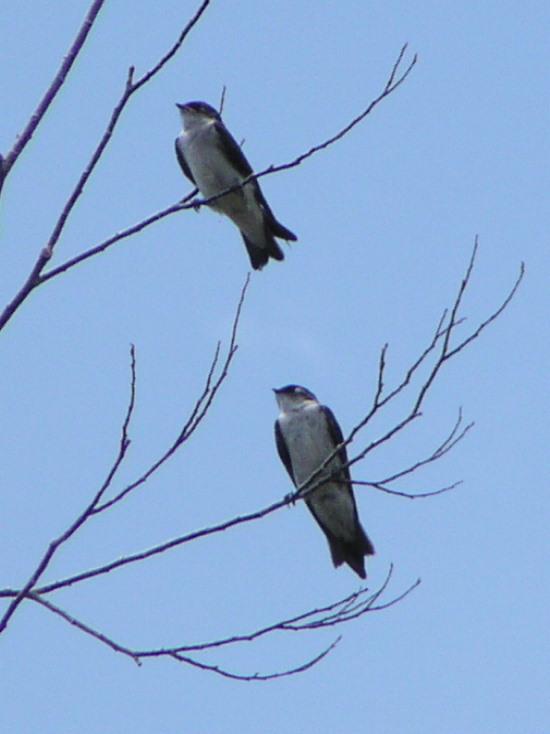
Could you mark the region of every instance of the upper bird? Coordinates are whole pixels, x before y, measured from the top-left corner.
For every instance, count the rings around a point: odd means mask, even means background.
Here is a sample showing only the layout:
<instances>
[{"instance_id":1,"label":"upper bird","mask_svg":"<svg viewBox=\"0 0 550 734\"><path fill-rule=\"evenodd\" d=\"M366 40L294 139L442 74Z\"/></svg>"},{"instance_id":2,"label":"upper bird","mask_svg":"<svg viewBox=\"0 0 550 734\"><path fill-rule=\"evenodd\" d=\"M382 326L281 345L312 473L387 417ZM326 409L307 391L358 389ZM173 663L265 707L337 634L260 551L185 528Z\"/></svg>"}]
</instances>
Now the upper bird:
<instances>
[{"instance_id":1,"label":"upper bird","mask_svg":"<svg viewBox=\"0 0 550 734\"><path fill-rule=\"evenodd\" d=\"M206 199L244 181L253 171L240 147L225 126L219 113L205 102L195 101L177 105L182 117L183 128L175 143L176 155L184 173L200 191ZM263 195L257 180L252 180L243 187L220 198L210 204L211 208L228 216L240 229L253 269L261 269L270 259L283 260L284 255L275 238L294 241L298 238L293 233L278 222Z\"/></svg>"},{"instance_id":2,"label":"upper bird","mask_svg":"<svg viewBox=\"0 0 550 734\"><path fill-rule=\"evenodd\" d=\"M275 423L276 442L279 455L296 487L304 484L344 440L341 430L331 410L326 406L320 404L314 394L297 384L274 390L280 413ZM312 482L312 486L319 485L308 494L305 487L305 501L327 538L334 566L339 566L345 562L362 578L366 578L364 556L375 554L375 549L360 523L353 493L346 449L343 445ZM328 480L323 479L331 474Z\"/></svg>"}]
</instances>

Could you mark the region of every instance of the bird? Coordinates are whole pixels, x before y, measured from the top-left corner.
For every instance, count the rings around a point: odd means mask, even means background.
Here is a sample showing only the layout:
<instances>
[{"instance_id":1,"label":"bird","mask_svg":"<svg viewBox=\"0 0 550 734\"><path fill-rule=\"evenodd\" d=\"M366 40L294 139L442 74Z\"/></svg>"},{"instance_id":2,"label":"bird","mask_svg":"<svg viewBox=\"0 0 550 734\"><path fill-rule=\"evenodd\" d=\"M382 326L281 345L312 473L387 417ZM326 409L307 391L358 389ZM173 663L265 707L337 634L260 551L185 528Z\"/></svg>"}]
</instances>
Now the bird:
<instances>
[{"instance_id":1,"label":"bird","mask_svg":"<svg viewBox=\"0 0 550 734\"><path fill-rule=\"evenodd\" d=\"M253 171L241 148L225 126L218 111L205 102L195 101L177 105L184 127L175 142L176 155L183 172L199 190L204 198L209 198L245 180ZM276 240L297 241L297 236L276 219L262 192L258 182L255 178L243 187L214 201L209 205L212 209L229 217L239 229L248 253L252 268L260 271L270 258L284 260L284 254Z\"/></svg>"},{"instance_id":2,"label":"bird","mask_svg":"<svg viewBox=\"0 0 550 734\"><path fill-rule=\"evenodd\" d=\"M275 435L278 454L295 486L300 488L344 440L341 429L332 411L326 405L321 405L314 394L306 388L295 384L273 389L280 412L275 424ZM346 448L342 445L329 463L312 482L313 485L321 480L320 485L305 496L305 502L327 539L333 563L336 568L345 563L362 579L366 579L365 556L375 554L374 547L360 523L352 487ZM331 473L330 478L323 478Z\"/></svg>"}]
</instances>

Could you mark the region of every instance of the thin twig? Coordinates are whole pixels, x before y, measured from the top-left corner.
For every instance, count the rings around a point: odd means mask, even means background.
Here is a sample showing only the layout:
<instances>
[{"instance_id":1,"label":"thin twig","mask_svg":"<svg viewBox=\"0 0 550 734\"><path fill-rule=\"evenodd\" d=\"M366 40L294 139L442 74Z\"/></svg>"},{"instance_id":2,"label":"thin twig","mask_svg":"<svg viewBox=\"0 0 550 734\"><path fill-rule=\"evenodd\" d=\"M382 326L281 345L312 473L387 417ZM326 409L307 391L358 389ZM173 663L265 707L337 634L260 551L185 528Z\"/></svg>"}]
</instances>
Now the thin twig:
<instances>
[{"instance_id":1,"label":"thin twig","mask_svg":"<svg viewBox=\"0 0 550 734\"><path fill-rule=\"evenodd\" d=\"M509 304L517 291L524 275L524 264L521 262L520 271L513 286L501 304L481 325L473 334L463 340L459 346L451 350L449 346L452 333L456 327L463 323L464 319L458 317L458 312L465 291L470 281L478 246L478 239L476 236L471 257L450 313L448 326L443 326L449 312L447 308L439 321L431 341L407 371L400 383L382 398L383 388L383 376L388 345L383 346L379 362L379 378L374 400L371 409L354 427L345 440L334 448L319 467L289 496L290 502L304 498L326 481L325 470L342 448L350 445L356 436L380 410L408 387L413 377L437 345L441 343L439 354L429 374L419 389L417 397L412 407L405 417L394 425L378 438L372 441L356 456L344 466L349 467L361 461L371 452L389 441L421 417L420 408L430 387L451 353L455 354L466 346L500 315Z\"/></svg>"},{"instance_id":2,"label":"thin twig","mask_svg":"<svg viewBox=\"0 0 550 734\"><path fill-rule=\"evenodd\" d=\"M312 629L316 626L332 626L347 621L351 613L356 618L355 612L358 608L362 608L364 613L370 609L386 589L393 573L393 565L391 565L385 580L380 588L373 593L366 588L359 589L346 597L321 607L312 609L289 618L276 622L252 632L218 639L213 641L167 647L154 650L135 651L141 658L150 657L155 657L175 652L195 652L216 649L242 643L249 643L276 632L294 632ZM391 600L393 604L404 597L403 593L397 597ZM418 583L414 583L404 594L407 595ZM368 598L364 598L369 593Z\"/></svg>"},{"instance_id":3,"label":"thin twig","mask_svg":"<svg viewBox=\"0 0 550 734\"><path fill-rule=\"evenodd\" d=\"M380 588L366 596L368 589L363 588L335 602L325 605L277 622L252 632L207 642L167 647L149 650L135 650L118 643L111 638L77 619L36 592L30 592L28 598L44 607L81 631L114 650L127 656L140 666L144 658L170 657L185 664L232 679L248 681L255 680L264 681L296 674L309 669L321 661L335 646L341 638L340 637L321 652L298 666L274 673L263 673L245 674L232 672L216 664L209 664L189 656L189 653L203 652L243 643L253 642L260 638L282 632L295 632L313 631L346 623L357 619L368 613L386 609L400 602L414 590L420 583L419 579L398 595L385 602L377 603L389 585L393 570L392 564Z\"/></svg>"},{"instance_id":4,"label":"thin twig","mask_svg":"<svg viewBox=\"0 0 550 734\"><path fill-rule=\"evenodd\" d=\"M467 434L474 426L473 421L467 425L458 433L462 420L462 412L460 411L457 421L451 432L439 446L428 456L415 462L406 468L389 476L379 480L375 483L386 485L413 473L430 463L439 460L452 450Z\"/></svg>"},{"instance_id":5,"label":"thin twig","mask_svg":"<svg viewBox=\"0 0 550 734\"><path fill-rule=\"evenodd\" d=\"M199 7L193 16L189 21L181 32L177 40L165 55L148 71L133 84L136 90L147 83L172 59L182 46L188 34L196 25L204 13L211 0L203 0Z\"/></svg>"},{"instance_id":6,"label":"thin twig","mask_svg":"<svg viewBox=\"0 0 550 734\"><path fill-rule=\"evenodd\" d=\"M94 508L110 485L112 480L123 461L130 443L128 438L127 431L133 411L135 402L135 351L132 344L131 351L131 373L132 371L130 398L123 425L119 448L114 462L110 469L104 482L86 507L63 533L51 542L28 581L12 600L6 611L0 620L0 634L5 630L9 621L20 604L34 587L48 566L59 547L69 540L74 534L92 515Z\"/></svg>"},{"instance_id":7,"label":"thin twig","mask_svg":"<svg viewBox=\"0 0 550 734\"><path fill-rule=\"evenodd\" d=\"M120 645L102 633L92 628L79 620L48 600L44 599L38 594L32 592L28 594L28 598L41 605L67 622L72 626L102 642L116 652L121 653L131 658L138 666L142 665L140 659L129 649Z\"/></svg>"},{"instance_id":8,"label":"thin twig","mask_svg":"<svg viewBox=\"0 0 550 734\"><path fill-rule=\"evenodd\" d=\"M477 329L468 337L445 355L445 360L448 360L467 346L473 341L478 338L481 333L504 311L514 297L521 283L525 274L525 263L521 261L519 273L516 280L506 299L503 302L500 307L491 314L487 319L483 321Z\"/></svg>"},{"instance_id":9,"label":"thin twig","mask_svg":"<svg viewBox=\"0 0 550 734\"><path fill-rule=\"evenodd\" d=\"M40 275L37 285L44 283L77 265L93 256L103 252L114 244L139 232L155 222L173 213L181 210L181 204L191 200L196 194L199 189L193 189L182 201L172 205L121 231L113 235L101 243L55 267Z\"/></svg>"},{"instance_id":10,"label":"thin twig","mask_svg":"<svg viewBox=\"0 0 550 734\"><path fill-rule=\"evenodd\" d=\"M415 462L407 467L382 479L376 480L352 480L350 484L360 486L367 486L390 495L412 499L431 497L451 491L461 484L460 480L449 485L425 492L408 492L391 489L387 485L414 473L425 466L442 458L458 444L474 426L473 421L459 431L462 421L462 410L460 409L457 419L450 433L428 456ZM349 464L353 464L354 459Z\"/></svg>"},{"instance_id":11,"label":"thin twig","mask_svg":"<svg viewBox=\"0 0 550 734\"><path fill-rule=\"evenodd\" d=\"M233 673L216 665L209 665L178 653L172 653L170 657L202 670L215 673L223 677L234 680L250 682L253 681L267 681L298 674L310 669L316 665L332 651L340 641L342 637L338 637L327 647L320 653L306 662L296 667L279 672L265 674L255 673L250 675Z\"/></svg>"},{"instance_id":12,"label":"thin twig","mask_svg":"<svg viewBox=\"0 0 550 734\"><path fill-rule=\"evenodd\" d=\"M114 570L161 554L171 549L193 541L199 538L222 532L237 526L269 515L288 504L289 500L285 498L260 510L236 517L231 519L175 538L140 552L119 558L114 561L36 589L37 594L47 593L71 586L76 583L109 573Z\"/></svg>"},{"instance_id":13,"label":"thin twig","mask_svg":"<svg viewBox=\"0 0 550 734\"><path fill-rule=\"evenodd\" d=\"M218 665L208 664L174 651L166 651L162 655L202 670L215 673L223 677L243 681L266 681L289 676L304 672L317 664L331 652L340 641L342 637L339 637L318 654L298 666L281 671L272 673L241 674L232 672ZM80 631L92 637L116 652L120 653L132 659L139 667L142 663L140 657L148 656L133 651L127 647L121 645L102 633L77 619L56 605L35 593L29 593L28 598L44 607L67 622Z\"/></svg>"},{"instance_id":14,"label":"thin twig","mask_svg":"<svg viewBox=\"0 0 550 734\"><path fill-rule=\"evenodd\" d=\"M215 369L217 365L220 351L220 342L218 342L213 359L211 363L204 388L184 426L171 446L137 479L111 499L95 507L92 514L100 513L124 499L127 495L146 482L193 434L205 417L218 391L227 377L231 363L238 348L236 341L237 331L246 294L250 280L249 273L242 288L232 326L231 335L226 357L219 375L213 385L212 382Z\"/></svg>"},{"instance_id":15,"label":"thin twig","mask_svg":"<svg viewBox=\"0 0 550 734\"><path fill-rule=\"evenodd\" d=\"M436 496L453 490L462 484L463 480L459 480L449 485L437 489L424 492L418 492L410 493L393 489L390 488L379 482L352 480L350 484L360 486L367 486L386 494L406 498L413 500L419 498L426 498Z\"/></svg>"},{"instance_id":16,"label":"thin twig","mask_svg":"<svg viewBox=\"0 0 550 734\"><path fill-rule=\"evenodd\" d=\"M226 94L226 85L224 84L222 88L222 91L218 111L221 116L223 113L224 106Z\"/></svg>"},{"instance_id":17,"label":"thin twig","mask_svg":"<svg viewBox=\"0 0 550 734\"><path fill-rule=\"evenodd\" d=\"M181 433L170 449L138 480L121 492L111 500L101 505L100 501L114 478L125 456L130 443L127 432L135 405L136 371L135 348L131 346L131 381L130 400L123 424L118 454L104 482L86 508L63 534L51 542L46 552L29 580L13 599L0 622L0 633L4 630L9 620L19 605L34 587L49 564L57 549L64 543L93 515L106 509L123 499L127 494L141 484L165 462L197 428L206 415L217 393L227 376L231 362L237 349L237 329L250 279L248 275L242 288L231 332L231 339L226 359L221 372L215 383L212 385L213 373L217 360L218 349L213 363L209 371L205 388Z\"/></svg>"}]
</instances>

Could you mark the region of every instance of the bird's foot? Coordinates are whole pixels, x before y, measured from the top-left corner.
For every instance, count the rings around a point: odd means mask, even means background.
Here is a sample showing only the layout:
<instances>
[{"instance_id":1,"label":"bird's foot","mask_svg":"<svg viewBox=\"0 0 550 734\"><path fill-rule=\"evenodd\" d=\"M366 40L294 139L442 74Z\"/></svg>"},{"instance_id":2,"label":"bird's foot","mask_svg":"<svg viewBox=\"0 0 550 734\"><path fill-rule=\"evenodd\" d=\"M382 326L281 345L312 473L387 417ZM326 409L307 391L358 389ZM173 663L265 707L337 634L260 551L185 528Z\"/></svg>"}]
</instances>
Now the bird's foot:
<instances>
[{"instance_id":1,"label":"bird's foot","mask_svg":"<svg viewBox=\"0 0 550 734\"><path fill-rule=\"evenodd\" d=\"M286 495L284 499L285 499L285 502L289 505L295 505L296 501L298 498L298 493L294 492Z\"/></svg>"}]
</instances>

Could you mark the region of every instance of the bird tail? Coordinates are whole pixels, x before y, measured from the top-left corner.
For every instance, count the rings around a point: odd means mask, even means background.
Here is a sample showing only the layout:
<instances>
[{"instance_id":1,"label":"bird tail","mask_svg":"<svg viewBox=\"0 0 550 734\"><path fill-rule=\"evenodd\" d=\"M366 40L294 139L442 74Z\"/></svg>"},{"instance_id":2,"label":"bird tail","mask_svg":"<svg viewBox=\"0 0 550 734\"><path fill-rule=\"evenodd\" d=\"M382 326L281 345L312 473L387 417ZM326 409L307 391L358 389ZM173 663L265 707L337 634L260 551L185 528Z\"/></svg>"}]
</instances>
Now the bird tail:
<instances>
[{"instance_id":1,"label":"bird tail","mask_svg":"<svg viewBox=\"0 0 550 734\"><path fill-rule=\"evenodd\" d=\"M276 218L258 186L256 190L256 197L264 214L267 233L271 233L272 236L278 238L288 241L296 241L297 237L294 233L282 225Z\"/></svg>"},{"instance_id":2,"label":"bird tail","mask_svg":"<svg viewBox=\"0 0 550 734\"><path fill-rule=\"evenodd\" d=\"M374 555L375 551L374 546L362 528L360 527L361 534L352 542L346 542L332 536L328 538L331 555L334 566L337 567L345 563L349 565L358 575L362 579L366 579L365 562L365 556Z\"/></svg>"},{"instance_id":3,"label":"bird tail","mask_svg":"<svg viewBox=\"0 0 550 734\"><path fill-rule=\"evenodd\" d=\"M241 231L241 234L247 250L253 270L260 270L266 265L270 257L280 261L284 259L284 254L272 235L267 232L261 245L257 244L249 238Z\"/></svg>"},{"instance_id":4,"label":"bird tail","mask_svg":"<svg viewBox=\"0 0 550 734\"><path fill-rule=\"evenodd\" d=\"M273 217L271 218L269 223L271 232L273 236L288 241L296 241L297 237L294 233L285 227Z\"/></svg>"}]
</instances>

